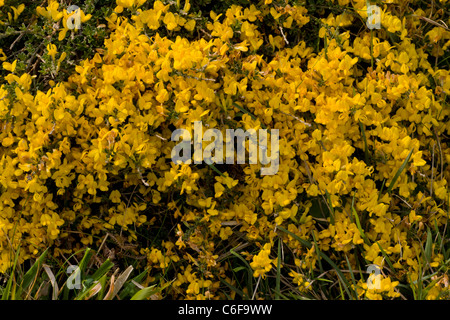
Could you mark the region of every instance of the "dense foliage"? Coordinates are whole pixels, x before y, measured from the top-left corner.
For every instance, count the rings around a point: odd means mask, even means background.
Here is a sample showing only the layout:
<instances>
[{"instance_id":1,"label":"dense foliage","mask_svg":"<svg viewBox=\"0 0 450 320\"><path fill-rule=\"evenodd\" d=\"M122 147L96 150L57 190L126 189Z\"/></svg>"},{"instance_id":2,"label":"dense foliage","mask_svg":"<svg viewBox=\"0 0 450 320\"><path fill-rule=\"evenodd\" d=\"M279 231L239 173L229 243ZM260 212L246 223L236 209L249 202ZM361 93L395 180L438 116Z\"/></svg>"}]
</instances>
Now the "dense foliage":
<instances>
[{"instance_id":1,"label":"dense foliage","mask_svg":"<svg viewBox=\"0 0 450 320\"><path fill-rule=\"evenodd\" d=\"M450 181L450 109L447 97L449 90L450 3L446 1L394 0L376 3L381 9L381 29L367 29L367 2L362 0L276 1L201 1L89 0L80 5L81 29L73 28L74 12L67 12L69 1L0 1L0 59L4 62L0 77L0 272L7 273L20 246L19 264L28 264L48 248L54 265L62 265L88 247L98 251L96 258L100 264L108 258L122 268L130 264L139 270L149 269L147 282L165 288L159 295L171 299L279 298L346 299L438 299L448 297ZM280 168L276 175L260 176L261 164L175 164L171 162L172 132L180 127L192 131L194 121L202 121L204 127L221 129L280 129ZM371 264L379 266L380 287L367 285Z\"/></svg>"}]
</instances>

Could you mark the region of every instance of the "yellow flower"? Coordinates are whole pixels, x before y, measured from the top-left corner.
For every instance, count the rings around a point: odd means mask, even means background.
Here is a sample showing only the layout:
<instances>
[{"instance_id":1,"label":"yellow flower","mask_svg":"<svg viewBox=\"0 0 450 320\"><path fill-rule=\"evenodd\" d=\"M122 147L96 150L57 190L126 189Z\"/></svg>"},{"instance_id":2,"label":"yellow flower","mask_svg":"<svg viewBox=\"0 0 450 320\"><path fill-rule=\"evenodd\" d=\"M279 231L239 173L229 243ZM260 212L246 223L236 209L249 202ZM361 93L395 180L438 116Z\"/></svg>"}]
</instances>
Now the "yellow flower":
<instances>
[{"instance_id":1,"label":"yellow flower","mask_svg":"<svg viewBox=\"0 0 450 320\"><path fill-rule=\"evenodd\" d=\"M20 4L17 8L13 6L11 6L12 11L13 9L14 15L14 20L18 20L17 19L19 16L23 11L25 9L25 5L24 4Z\"/></svg>"},{"instance_id":2,"label":"yellow flower","mask_svg":"<svg viewBox=\"0 0 450 320\"><path fill-rule=\"evenodd\" d=\"M10 72L14 72L15 68L16 68L17 60L14 60L13 63L3 62L3 64L2 65L4 69L10 71Z\"/></svg>"},{"instance_id":3,"label":"yellow flower","mask_svg":"<svg viewBox=\"0 0 450 320\"><path fill-rule=\"evenodd\" d=\"M57 62L57 72L60 68L61 62L65 59L67 55L66 52L63 52L60 56Z\"/></svg>"},{"instance_id":4,"label":"yellow flower","mask_svg":"<svg viewBox=\"0 0 450 320\"><path fill-rule=\"evenodd\" d=\"M252 261L249 265L255 270L253 275L256 277L263 276L261 277L265 278L266 273L271 270L272 266L273 259L270 259L269 256L271 249L271 245L270 243L266 243L262 249L258 254L254 256Z\"/></svg>"},{"instance_id":5,"label":"yellow flower","mask_svg":"<svg viewBox=\"0 0 450 320\"><path fill-rule=\"evenodd\" d=\"M67 33L68 29L66 28L64 28L59 32L58 37L58 41L62 41L65 37Z\"/></svg>"},{"instance_id":6,"label":"yellow flower","mask_svg":"<svg viewBox=\"0 0 450 320\"><path fill-rule=\"evenodd\" d=\"M184 28L189 31L193 31L195 27L196 23L196 21L194 20L189 20L188 22L184 24Z\"/></svg>"},{"instance_id":7,"label":"yellow flower","mask_svg":"<svg viewBox=\"0 0 450 320\"><path fill-rule=\"evenodd\" d=\"M47 52L47 54L52 57L52 60L55 60L55 57L58 51L57 52L57 48L56 45L52 44L48 44L47 47L48 54Z\"/></svg>"},{"instance_id":8,"label":"yellow flower","mask_svg":"<svg viewBox=\"0 0 450 320\"><path fill-rule=\"evenodd\" d=\"M422 151L417 151L412 157L413 161L413 165L417 167L424 166L426 163L426 161L422 159Z\"/></svg>"},{"instance_id":9,"label":"yellow flower","mask_svg":"<svg viewBox=\"0 0 450 320\"><path fill-rule=\"evenodd\" d=\"M48 5L45 9L39 6L36 9L37 13L49 19L51 19L55 21L59 21L63 16L63 12L58 11L59 7L59 3L55 0L50 0Z\"/></svg>"},{"instance_id":10,"label":"yellow flower","mask_svg":"<svg viewBox=\"0 0 450 320\"><path fill-rule=\"evenodd\" d=\"M119 191L115 190L113 190L110 195L109 198L113 203L120 203L121 201L121 195Z\"/></svg>"},{"instance_id":11,"label":"yellow flower","mask_svg":"<svg viewBox=\"0 0 450 320\"><path fill-rule=\"evenodd\" d=\"M7 57L4 52L3 49L0 48L0 59L1 61L5 61L7 58Z\"/></svg>"},{"instance_id":12,"label":"yellow flower","mask_svg":"<svg viewBox=\"0 0 450 320\"><path fill-rule=\"evenodd\" d=\"M135 0L116 0L116 2L117 6L125 8L130 8L135 4Z\"/></svg>"},{"instance_id":13,"label":"yellow flower","mask_svg":"<svg viewBox=\"0 0 450 320\"><path fill-rule=\"evenodd\" d=\"M172 30L176 28L178 25L177 21L177 17L171 12L168 12L164 17L163 21L166 25L168 30Z\"/></svg>"}]
</instances>

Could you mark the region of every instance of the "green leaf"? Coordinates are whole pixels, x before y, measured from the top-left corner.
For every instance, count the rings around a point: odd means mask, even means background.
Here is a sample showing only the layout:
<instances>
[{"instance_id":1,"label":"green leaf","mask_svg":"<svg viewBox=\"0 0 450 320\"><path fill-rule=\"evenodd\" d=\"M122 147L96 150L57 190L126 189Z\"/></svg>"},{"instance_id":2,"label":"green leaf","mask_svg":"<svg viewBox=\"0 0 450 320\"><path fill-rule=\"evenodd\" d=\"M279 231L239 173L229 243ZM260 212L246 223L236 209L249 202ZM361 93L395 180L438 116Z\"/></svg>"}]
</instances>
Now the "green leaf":
<instances>
[{"instance_id":1,"label":"green leaf","mask_svg":"<svg viewBox=\"0 0 450 320\"><path fill-rule=\"evenodd\" d=\"M84 299L99 282L101 286L100 293L97 297L98 300L103 294L105 289L106 279L106 275L109 270L115 265L108 258L96 271L93 275L84 281L84 285L88 287L80 293L74 300L80 300ZM89 253L87 257L85 253L86 259L90 259ZM90 260L85 260L88 261Z\"/></svg>"},{"instance_id":2,"label":"green leaf","mask_svg":"<svg viewBox=\"0 0 450 320\"><path fill-rule=\"evenodd\" d=\"M235 268L234 267L233 272L238 272L242 270L246 270L246 268L242 266L240 266Z\"/></svg>"},{"instance_id":3,"label":"green leaf","mask_svg":"<svg viewBox=\"0 0 450 320\"><path fill-rule=\"evenodd\" d=\"M98 280L101 286L100 292L97 295L96 299L99 300L103 300L105 294L106 284L107 274L105 274Z\"/></svg>"},{"instance_id":4,"label":"green leaf","mask_svg":"<svg viewBox=\"0 0 450 320\"><path fill-rule=\"evenodd\" d=\"M139 283L141 283L146 274L148 273L149 269L147 269L145 270L135 277L131 281L126 283L124 286L124 288L119 295L119 298L122 300L129 296L130 296L136 291L137 287L132 281Z\"/></svg>"},{"instance_id":5,"label":"green leaf","mask_svg":"<svg viewBox=\"0 0 450 320\"><path fill-rule=\"evenodd\" d=\"M21 286L22 290L26 291L31 284L35 281L39 269L43 263L46 257L48 250L47 248L40 256L29 270L27 271L22 280ZM29 292L30 292L32 288L30 288Z\"/></svg>"},{"instance_id":6,"label":"green leaf","mask_svg":"<svg viewBox=\"0 0 450 320\"><path fill-rule=\"evenodd\" d=\"M84 290L78 294L78 296L73 300L82 300L91 293L91 291L97 284L98 286L98 281L97 281L95 282L94 282L88 287Z\"/></svg>"},{"instance_id":7,"label":"green leaf","mask_svg":"<svg viewBox=\"0 0 450 320\"><path fill-rule=\"evenodd\" d=\"M107 259L92 276L91 278L95 281L99 280L102 276L106 274L114 265L115 264L108 259Z\"/></svg>"},{"instance_id":8,"label":"green leaf","mask_svg":"<svg viewBox=\"0 0 450 320\"><path fill-rule=\"evenodd\" d=\"M129 300L144 300L151 296L152 295L158 292L160 290L157 288L155 289L156 284L149 287L140 290Z\"/></svg>"},{"instance_id":9,"label":"green leaf","mask_svg":"<svg viewBox=\"0 0 450 320\"><path fill-rule=\"evenodd\" d=\"M118 276L116 281L114 283L114 289L111 296L110 295L110 299L113 299L125 283L133 270L133 266L130 265L123 273Z\"/></svg>"},{"instance_id":10,"label":"green leaf","mask_svg":"<svg viewBox=\"0 0 450 320\"><path fill-rule=\"evenodd\" d=\"M89 248L87 248L85 253L81 261L80 260L79 268L82 273L86 273L86 269L88 264L91 259L94 252Z\"/></svg>"},{"instance_id":11,"label":"green leaf","mask_svg":"<svg viewBox=\"0 0 450 320\"><path fill-rule=\"evenodd\" d=\"M148 298L152 295L162 291L163 290L170 285L174 281L169 281L171 282L167 282L164 286L155 289L155 285L142 289L135 294L130 300L144 300Z\"/></svg>"}]
</instances>

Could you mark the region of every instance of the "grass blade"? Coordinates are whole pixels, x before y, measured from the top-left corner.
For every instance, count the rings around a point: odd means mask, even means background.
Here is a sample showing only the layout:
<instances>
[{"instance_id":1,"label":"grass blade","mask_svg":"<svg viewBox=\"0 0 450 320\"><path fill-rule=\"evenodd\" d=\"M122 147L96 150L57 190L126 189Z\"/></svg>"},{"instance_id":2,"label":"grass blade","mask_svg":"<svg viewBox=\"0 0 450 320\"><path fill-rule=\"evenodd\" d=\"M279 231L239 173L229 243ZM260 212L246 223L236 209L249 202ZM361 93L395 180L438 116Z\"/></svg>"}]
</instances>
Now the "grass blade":
<instances>
[{"instance_id":1,"label":"grass blade","mask_svg":"<svg viewBox=\"0 0 450 320\"><path fill-rule=\"evenodd\" d=\"M427 232L427 239L425 247L425 254L426 262L430 263L431 262L432 248L432 236L431 231L428 227Z\"/></svg>"},{"instance_id":2,"label":"grass blade","mask_svg":"<svg viewBox=\"0 0 450 320\"><path fill-rule=\"evenodd\" d=\"M59 290L57 282L55 277L53 273L48 265L44 264L43 267L48 276L53 288L52 299L53 300L57 300Z\"/></svg>"},{"instance_id":3,"label":"grass blade","mask_svg":"<svg viewBox=\"0 0 450 320\"><path fill-rule=\"evenodd\" d=\"M277 259L277 265L276 280L275 299L276 300L280 300L280 293L281 295L280 288L281 269L281 240L280 238L278 242Z\"/></svg>"},{"instance_id":4,"label":"grass blade","mask_svg":"<svg viewBox=\"0 0 450 320\"><path fill-rule=\"evenodd\" d=\"M391 182L387 190L388 193L391 194L393 188L397 180L406 167L411 157L414 150L414 147L410 152L401 166L396 173Z\"/></svg>"},{"instance_id":5,"label":"grass blade","mask_svg":"<svg viewBox=\"0 0 450 320\"><path fill-rule=\"evenodd\" d=\"M154 288L156 285L151 286L140 290L134 295L132 296L130 300L145 300L152 296L153 295L160 292L169 286L174 281L169 281L171 282L168 282L161 287L156 289Z\"/></svg>"},{"instance_id":6,"label":"grass blade","mask_svg":"<svg viewBox=\"0 0 450 320\"><path fill-rule=\"evenodd\" d=\"M102 300L104 297L105 293L106 283L107 275L105 274L98 280L101 286L101 288L99 293L96 298L98 300Z\"/></svg>"},{"instance_id":7,"label":"grass blade","mask_svg":"<svg viewBox=\"0 0 450 320\"><path fill-rule=\"evenodd\" d=\"M114 263L107 259L92 276L92 278L94 281L98 281L104 275L114 266Z\"/></svg>"},{"instance_id":8,"label":"grass blade","mask_svg":"<svg viewBox=\"0 0 450 320\"><path fill-rule=\"evenodd\" d=\"M98 281L96 281L88 288L79 294L74 300L88 300L102 290L102 284Z\"/></svg>"},{"instance_id":9,"label":"grass blade","mask_svg":"<svg viewBox=\"0 0 450 320\"><path fill-rule=\"evenodd\" d=\"M333 226L335 222L334 215L335 217L335 214L334 209L332 204L331 197L327 190L325 188L325 192L327 199L328 203L330 212L330 222Z\"/></svg>"},{"instance_id":10,"label":"grass blade","mask_svg":"<svg viewBox=\"0 0 450 320\"><path fill-rule=\"evenodd\" d=\"M233 102L232 105L233 106L240 110L240 111L249 115L254 121L259 120L254 114L240 106L237 103ZM263 129L267 129L267 127L261 122L263 121L259 121L261 126Z\"/></svg>"},{"instance_id":11,"label":"grass blade","mask_svg":"<svg viewBox=\"0 0 450 320\"><path fill-rule=\"evenodd\" d=\"M35 283L37 278L38 272L44 261L46 257L48 250L49 249L46 249L35 262L32 267L28 270L24 276L23 275L21 286L17 289L19 290L18 295L21 296L23 291L27 292L26 293L25 299L28 299L29 295L30 295Z\"/></svg>"},{"instance_id":12,"label":"grass blade","mask_svg":"<svg viewBox=\"0 0 450 320\"><path fill-rule=\"evenodd\" d=\"M361 226L361 224L357 213L352 204L352 212L354 216L357 227L362 238L365 242L366 244L370 246L371 245L370 242L366 236Z\"/></svg>"},{"instance_id":13,"label":"grass blade","mask_svg":"<svg viewBox=\"0 0 450 320\"><path fill-rule=\"evenodd\" d=\"M47 248L40 256L33 265L26 273L23 278L21 286L23 290L25 290L35 281L39 269L46 257L48 250ZM31 292L31 287L30 290Z\"/></svg>"},{"instance_id":14,"label":"grass blade","mask_svg":"<svg viewBox=\"0 0 450 320\"><path fill-rule=\"evenodd\" d=\"M221 176L224 177L224 174L213 165L215 164L210 163L212 164L208 164L213 170Z\"/></svg>"},{"instance_id":15,"label":"grass blade","mask_svg":"<svg viewBox=\"0 0 450 320\"><path fill-rule=\"evenodd\" d=\"M124 286L124 288L119 295L119 298L122 300L127 297L132 295L136 290L136 286L131 282L134 281L137 283L141 283L145 275L148 273L149 269L146 269L138 275L132 279L132 281L128 283Z\"/></svg>"},{"instance_id":16,"label":"grass blade","mask_svg":"<svg viewBox=\"0 0 450 320\"><path fill-rule=\"evenodd\" d=\"M317 248L317 251L322 258L330 264L330 265L336 272L339 278L345 285L344 289L346 290L349 296L350 296L350 294L349 289L350 285L345 277L339 268L327 255ZM311 243L307 241L302 239L293 233L287 230L280 226L276 227L282 231L286 233L298 241L303 244L308 248L309 248L313 247Z\"/></svg>"},{"instance_id":17,"label":"grass blade","mask_svg":"<svg viewBox=\"0 0 450 320\"><path fill-rule=\"evenodd\" d=\"M149 287L140 290L129 300L144 300L151 296L152 295L158 292L161 289L157 288L155 289L156 284Z\"/></svg>"},{"instance_id":18,"label":"grass blade","mask_svg":"<svg viewBox=\"0 0 450 320\"><path fill-rule=\"evenodd\" d=\"M379 200L381 196L385 185L386 179L383 179L383 180L380 190L378 194L378 196L377 200Z\"/></svg>"},{"instance_id":19,"label":"grass blade","mask_svg":"<svg viewBox=\"0 0 450 320\"><path fill-rule=\"evenodd\" d=\"M230 253L232 254L244 262L247 268L248 274L248 291L250 296L253 296L253 272L251 267L245 259L240 255L232 249L230 249Z\"/></svg>"},{"instance_id":20,"label":"grass blade","mask_svg":"<svg viewBox=\"0 0 450 320\"><path fill-rule=\"evenodd\" d=\"M19 255L20 247L18 247L15 254L14 262L12 271L5 288L2 296L2 300L8 300L11 292L12 285L13 279L15 275L15 271Z\"/></svg>"},{"instance_id":21,"label":"grass blade","mask_svg":"<svg viewBox=\"0 0 450 320\"><path fill-rule=\"evenodd\" d=\"M377 244L379 248L382 253L382 254L389 266L391 270L394 270L394 267L389 257L386 252L385 252L383 248L378 242L377 240L376 244Z\"/></svg>"},{"instance_id":22,"label":"grass blade","mask_svg":"<svg viewBox=\"0 0 450 320\"><path fill-rule=\"evenodd\" d=\"M345 255L346 260L351 277L354 288L350 288L352 292L354 295L355 300L358 300L357 289L357 284L355 279L354 274L349 261L347 255Z\"/></svg>"},{"instance_id":23,"label":"grass blade","mask_svg":"<svg viewBox=\"0 0 450 320\"><path fill-rule=\"evenodd\" d=\"M120 274L114 284L114 288L112 294L110 298L113 299L125 283L129 276L133 270L133 266L130 265L121 275Z\"/></svg>"},{"instance_id":24,"label":"grass blade","mask_svg":"<svg viewBox=\"0 0 450 320\"><path fill-rule=\"evenodd\" d=\"M79 265L79 268L83 275L84 274L86 273L87 266L88 264L91 259L94 252L89 248L87 248L85 253Z\"/></svg>"},{"instance_id":25,"label":"grass blade","mask_svg":"<svg viewBox=\"0 0 450 320\"><path fill-rule=\"evenodd\" d=\"M368 149L367 140L366 138L364 125L359 120L359 124L363 139L364 144L365 160L366 165L369 165L369 158Z\"/></svg>"},{"instance_id":26,"label":"grass blade","mask_svg":"<svg viewBox=\"0 0 450 320\"><path fill-rule=\"evenodd\" d=\"M104 300L111 300L112 298L112 294L114 290L115 277L114 273L111 277L110 281L110 285L109 289L107 293L103 299Z\"/></svg>"},{"instance_id":27,"label":"grass blade","mask_svg":"<svg viewBox=\"0 0 450 320\"><path fill-rule=\"evenodd\" d=\"M88 300L95 295L100 292L102 288L102 284L99 282L95 282L92 287L88 290L87 289L88 294L89 295L85 297L85 300Z\"/></svg>"},{"instance_id":28,"label":"grass blade","mask_svg":"<svg viewBox=\"0 0 450 320\"><path fill-rule=\"evenodd\" d=\"M224 284L229 287L232 291L236 292L242 299L249 299L249 297L242 291L226 281L220 278L219 280Z\"/></svg>"},{"instance_id":29,"label":"grass blade","mask_svg":"<svg viewBox=\"0 0 450 320\"><path fill-rule=\"evenodd\" d=\"M314 233L312 233L314 244L315 251L318 256L319 256L318 250L318 246ZM324 272L322 264L321 259L318 259L319 268L321 275Z\"/></svg>"}]
</instances>

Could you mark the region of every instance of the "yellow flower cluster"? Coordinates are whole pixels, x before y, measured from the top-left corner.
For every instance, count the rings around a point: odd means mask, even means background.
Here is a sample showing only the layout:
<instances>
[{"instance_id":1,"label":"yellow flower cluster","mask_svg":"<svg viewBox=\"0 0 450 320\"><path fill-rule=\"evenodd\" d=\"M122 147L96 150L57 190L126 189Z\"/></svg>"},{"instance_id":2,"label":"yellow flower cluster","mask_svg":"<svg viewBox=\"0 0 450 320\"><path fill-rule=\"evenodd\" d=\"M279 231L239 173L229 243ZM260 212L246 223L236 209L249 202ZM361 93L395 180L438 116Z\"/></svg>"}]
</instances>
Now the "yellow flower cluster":
<instances>
[{"instance_id":1,"label":"yellow flower cluster","mask_svg":"<svg viewBox=\"0 0 450 320\"><path fill-rule=\"evenodd\" d=\"M0 13L0 25L6 25L10 24L14 21L16 21L25 8L25 4L21 4L16 7L14 6L5 6L4 0L0 0L0 7L2 7L6 9L6 17L5 15L5 11L2 10ZM3 21L3 19L7 19L7 21Z\"/></svg>"},{"instance_id":2,"label":"yellow flower cluster","mask_svg":"<svg viewBox=\"0 0 450 320\"><path fill-rule=\"evenodd\" d=\"M77 15L79 16L80 24L86 22L91 18L91 14L85 15L83 10L79 9L71 11L66 9L60 11L60 5L58 1L54 0L49 0L48 4L46 8L39 6L36 9L37 13L41 16L46 18L54 22L62 22L62 29L58 35L58 40L60 41L64 39L67 33L71 29L77 29L79 26L73 21Z\"/></svg>"},{"instance_id":3,"label":"yellow flower cluster","mask_svg":"<svg viewBox=\"0 0 450 320\"><path fill-rule=\"evenodd\" d=\"M420 244L425 243L430 230L445 230L449 216L450 110L447 99L450 76L445 63L438 63L450 43L450 31L434 25L425 35L431 50L415 43L413 36L425 23L416 17L425 15L419 8L414 15L397 12L404 1L393 1L382 8L381 29L352 34L349 28L367 18L366 1L334 1L351 7L351 12L319 19L311 16L307 7L264 0L246 7L232 5L223 15L211 11L203 26L190 10L192 4L156 1L149 7L140 0L118 0L114 13L107 18L110 33L99 53L76 66L74 75L45 92L31 90L31 76L15 74L15 61L2 63L9 72L0 88L0 272L10 267L11 243L22 245L20 262L32 257L49 245L56 255L72 253L84 245L100 247L107 229L124 232L146 258L151 275L172 275L173 285L167 290L171 298L200 299L224 299L223 284L236 285L230 259L249 261L254 277L264 278L275 270L280 258L283 272L302 293L316 284L311 275L323 262L319 249L330 257L338 267L355 270L370 263L383 267L384 275L379 289L369 289L364 277L354 287L360 297L375 299L399 297L398 283L416 285L425 263L436 272L429 298L438 298L448 287L442 283L444 258L436 244L427 252ZM224 133L227 128L279 129L280 166L277 175L260 176L261 164L203 165L171 163L171 131L182 128L192 132L194 120ZM56 0L50 0L47 7L37 7L37 14L63 24L59 39L66 37L69 15ZM323 48L318 50L298 35L313 22L321 24L315 39ZM284 256L278 256L273 243L281 238ZM49 44L48 55L55 61L58 49ZM203 36L193 40L192 31L198 30ZM81 12L82 24L92 17ZM299 238L314 244L308 250ZM66 57L62 52L58 64Z\"/></svg>"},{"instance_id":4,"label":"yellow flower cluster","mask_svg":"<svg viewBox=\"0 0 450 320\"><path fill-rule=\"evenodd\" d=\"M264 276L267 272L271 270L272 267L271 262L272 264L272 259L270 259L271 245L270 243L266 243L259 253L253 257L253 262L249 265L255 270L254 275L255 277Z\"/></svg>"},{"instance_id":5,"label":"yellow flower cluster","mask_svg":"<svg viewBox=\"0 0 450 320\"><path fill-rule=\"evenodd\" d=\"M395 288L399 283L398 281L391 281L390 277L385 277L381 274L369 278L368 283L364 283L360 282L357 288L358 294L360 295L364 294L367 299L374 300L382 300L384 296L390 298L395 298L400 296L399 292L396 291Z\"/></svg>"}]
</instances>

